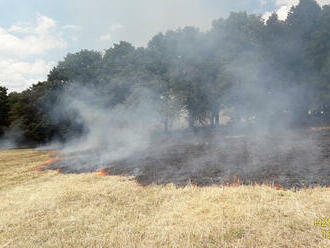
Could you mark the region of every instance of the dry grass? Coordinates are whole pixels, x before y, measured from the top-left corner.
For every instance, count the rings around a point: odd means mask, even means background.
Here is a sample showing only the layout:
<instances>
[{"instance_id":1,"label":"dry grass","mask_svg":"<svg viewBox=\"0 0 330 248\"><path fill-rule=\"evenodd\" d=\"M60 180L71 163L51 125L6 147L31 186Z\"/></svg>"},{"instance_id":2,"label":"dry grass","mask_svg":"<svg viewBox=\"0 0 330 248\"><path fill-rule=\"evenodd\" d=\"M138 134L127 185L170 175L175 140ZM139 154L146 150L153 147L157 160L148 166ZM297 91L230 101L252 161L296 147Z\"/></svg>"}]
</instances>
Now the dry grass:
<instances>
[{"instance_id":1,"label":"dry grass","mask_svg":"<svg viewBox=\"0 0 330 248\"><path fill-rule=\"evenodd\" d=\"M322 188L308 189L297 192L278 190L265 186L210 187L201 188L193 186L178 189L174 185L141 187L134 181L123 177L103 176L99 173L72 175L63 175L53 171L34 171L38 166L48 160L48 153L29 150L11 150L9 151L0 151L0 247L174 247L318 247L330 247L330 241L322 237L320 228L314 227L314 220L321 217L330 217L330 189Z\"/></svg>"}]
</instances>

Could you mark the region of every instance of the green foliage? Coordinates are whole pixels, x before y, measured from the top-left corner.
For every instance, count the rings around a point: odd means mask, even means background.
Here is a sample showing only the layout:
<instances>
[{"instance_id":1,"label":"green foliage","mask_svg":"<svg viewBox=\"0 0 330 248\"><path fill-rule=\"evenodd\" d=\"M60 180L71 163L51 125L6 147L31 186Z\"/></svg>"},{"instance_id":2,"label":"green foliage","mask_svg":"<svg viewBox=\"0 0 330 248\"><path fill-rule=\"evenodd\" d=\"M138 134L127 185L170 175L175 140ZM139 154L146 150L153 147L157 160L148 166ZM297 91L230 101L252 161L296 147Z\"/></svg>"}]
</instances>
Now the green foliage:
<instances>
[{"instance_id":1,"label":"green foliage","mask_svg":"<svg viewBox=\"0 0 330 248\"><path fill-rule=\"evenodd\" d=\"M95 83L95 81L99 72L98 70L102 59L101 53L93 51L83 50L79 52L74 54L68 54L64 59L64 61L59 62L57 66L51 70L48 76L48 81L64 81L62 82L73 81L78 82L84 84Z\"/></svg>"},{"instance_id":2,"label":"green foliage","mask_svg":"<svg viewBox=\"0 0 330 248\"><path fill-rule=\"evenodd\" d=\"M41 143L49 141L54 138L61 138L62 134L61 131L62 126L55 123L50 116L51 110L58 102L57 101L63 87L63 83L58 81L48 81L44 82L40 82L21 93L10 93L9 96L10 109L9 116L11 128L15 129L22 130L26 141L37 143Z\"/></svg>"},{"instance_id":3,"label":"green foliage","mask_svg":"<svg viewBox=\"0 0 330 248\"><path fill-rule=\"evenodd\" d=\"M0 135L4 134L3 133L4 128L8 126L8 120L9 104L8 99L7 90L5 87L1 87L0 85Z\"/></svg>"}]
</instances>

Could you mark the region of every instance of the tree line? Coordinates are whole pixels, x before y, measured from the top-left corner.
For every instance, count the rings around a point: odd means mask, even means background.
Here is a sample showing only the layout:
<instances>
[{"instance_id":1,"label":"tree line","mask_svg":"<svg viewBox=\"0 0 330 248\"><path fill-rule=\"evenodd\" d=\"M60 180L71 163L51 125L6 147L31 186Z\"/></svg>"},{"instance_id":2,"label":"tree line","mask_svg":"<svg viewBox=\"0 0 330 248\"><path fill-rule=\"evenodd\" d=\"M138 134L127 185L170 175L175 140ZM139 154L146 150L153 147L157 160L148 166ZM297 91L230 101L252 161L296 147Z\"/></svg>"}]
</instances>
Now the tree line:
<instances>
[{"instance_id":1,"label":"tree line","mask_svg":"<svg viewBox=\"0 0 330 248\"><path fill-rule=\"evenodd\" d=\"M8 94L6 88L0 86L0 134L13 129L21 130L24 135L24 140L36 143L42 143L57 139L64 140L80 133L83 128L75 119L74 112L58 121L51 118L49 110L58 104L61 94L73 85L80 87L89 87L97 90L102 98L106 99L106 106L110 109L120 104L125 104L136 88L143 87L152 90L157 101L161 102L164 129L168 130L173 119L182 112L187 113L188 127L202 126L219 127L219 112L224 109L234 107L233 117L249 113L257 113L260 106L280 102L279 95L284 92L291 99L286 107L292 112L297 123L301 123L312 116L317 120L330 121L330 6L321 7L313 0L301 0L299 4L291 9L285 21L280 20L275 12L266 21L261 16L244 12L232 13L226 18L221 18L214 21L210 30L203 32L193 26L157 34L151 39L146 47L135 47L130 43L123 41L102 52L90 50L82 50L76 53L70 53L50 71L46 81L37 83L21 93L13 92ZM274 120L282 118L282 111L273 115Z\"/></svg>"}]
</instances>

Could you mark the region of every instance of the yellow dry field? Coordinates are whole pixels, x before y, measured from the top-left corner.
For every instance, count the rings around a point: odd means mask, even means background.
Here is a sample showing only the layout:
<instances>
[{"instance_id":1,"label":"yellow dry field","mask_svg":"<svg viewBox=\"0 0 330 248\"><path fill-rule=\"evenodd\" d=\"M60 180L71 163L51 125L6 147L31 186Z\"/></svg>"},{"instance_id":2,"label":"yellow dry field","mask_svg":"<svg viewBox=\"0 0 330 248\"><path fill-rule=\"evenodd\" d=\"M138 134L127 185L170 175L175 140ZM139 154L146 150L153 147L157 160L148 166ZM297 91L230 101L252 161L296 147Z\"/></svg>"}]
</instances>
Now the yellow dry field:
<instances>
[{"instance_id":1,"label":"yellow dry field","mask_svg":"<svg viewBox=\"0 0 330 248\"><path fill-rule=\"evenodd\" d=\"M121 247L125 248L136 247L280 247L330 247L330 240L322 236L322 231L330 230L330 226L322 228L313 224L316 219L330 216L330 189L324 188L307 189L295 192L273 189L267 186L209 187L202 188L193 186L178 188L172 185L141 187L133 180L124 177L102 176L98 173L65 175L52 171L37 172L32 169L49 159L47 152L39 152L32 150L9 150L0 152L0 247Z\"/></svg>"}]
</instances>

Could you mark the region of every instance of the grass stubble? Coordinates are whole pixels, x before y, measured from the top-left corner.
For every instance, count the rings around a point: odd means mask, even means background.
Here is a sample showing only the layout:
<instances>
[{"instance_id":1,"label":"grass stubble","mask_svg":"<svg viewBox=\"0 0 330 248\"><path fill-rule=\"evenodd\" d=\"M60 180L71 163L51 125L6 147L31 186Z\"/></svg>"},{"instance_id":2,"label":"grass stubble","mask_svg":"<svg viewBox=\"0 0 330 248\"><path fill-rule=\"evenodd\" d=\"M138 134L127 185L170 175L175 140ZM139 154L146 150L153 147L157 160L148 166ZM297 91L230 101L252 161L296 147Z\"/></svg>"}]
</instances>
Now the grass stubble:
<instances>
[{"instance_id":1,"label":"grass stubble","mask_svg":"<svg viewBox=\"0 0 330 248\"><path fill-rule=\"evenodd\" d=\"M137 184L132 178L116 176L102 176L102 173L79 174L64 175L54 171L44 171L36 170L43 163L47 164L50 153L26 149L28 150L0 150L0 247L162 247L296 247L330 247L330 241L322 236L321 228L313 226L315 220L324 217L330 217L330 188L303 189L298 191L284 190L263 185L226 187L220 186L203 187L191 186L179 188L174 185L159 186L153 185L143 187Z\"/></svg>"}]
</instances>

